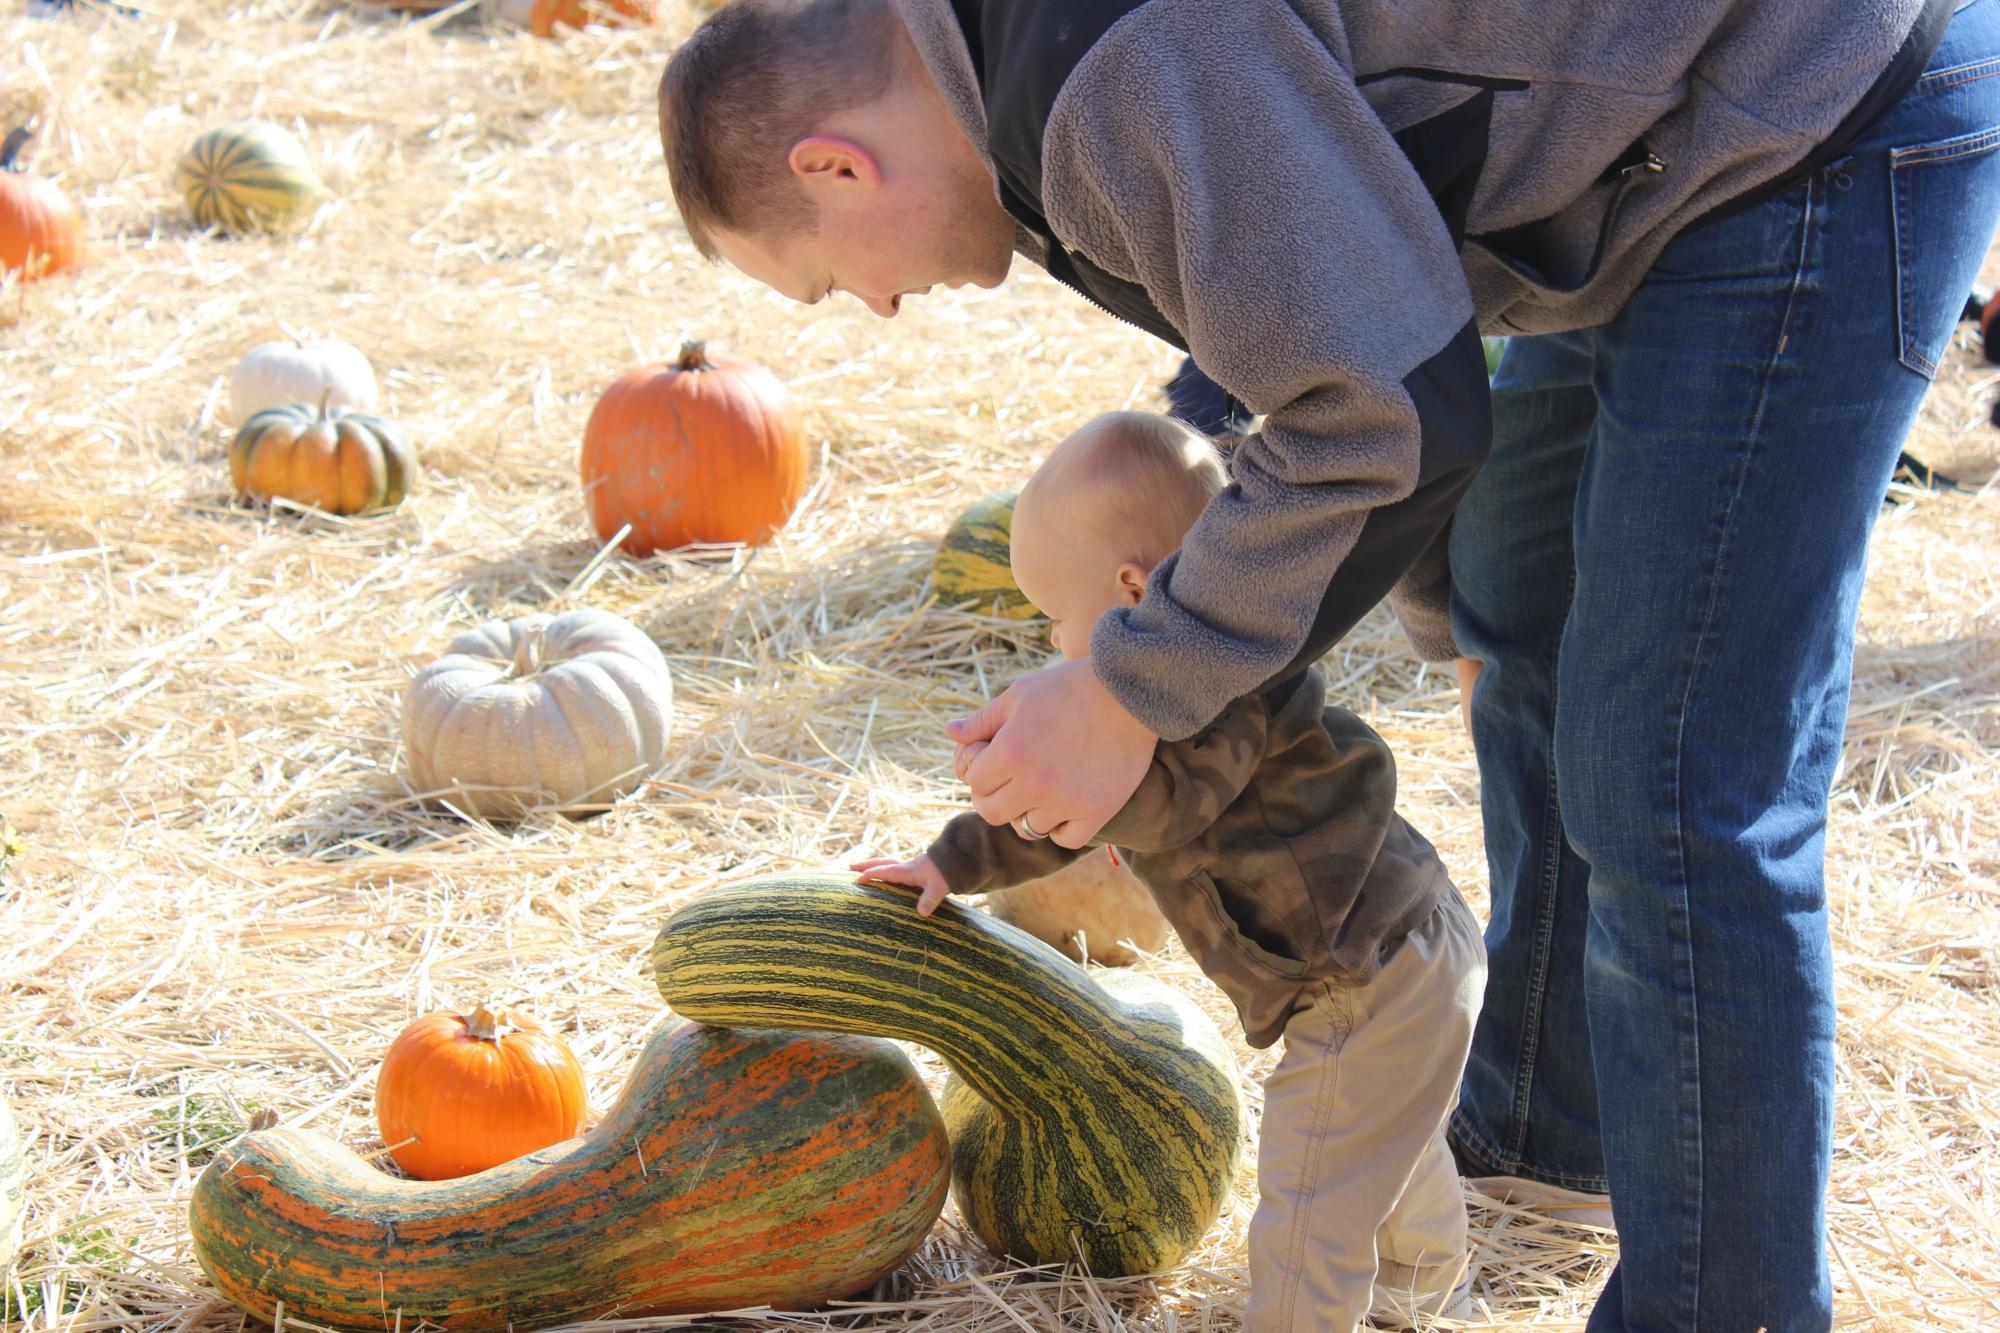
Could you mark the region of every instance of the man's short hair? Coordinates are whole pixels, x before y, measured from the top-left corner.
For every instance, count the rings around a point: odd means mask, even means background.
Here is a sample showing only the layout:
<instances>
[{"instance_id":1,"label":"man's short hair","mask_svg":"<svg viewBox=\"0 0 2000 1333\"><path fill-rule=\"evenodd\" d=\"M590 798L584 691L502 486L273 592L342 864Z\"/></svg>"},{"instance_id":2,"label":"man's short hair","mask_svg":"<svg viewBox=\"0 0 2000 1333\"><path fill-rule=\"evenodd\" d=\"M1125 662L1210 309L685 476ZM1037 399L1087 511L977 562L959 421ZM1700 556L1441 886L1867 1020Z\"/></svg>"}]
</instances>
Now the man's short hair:
<instances>
[{"instance_id":1,"label":"man's short hair","mask_svg":"<svg viewBox=\"0 0 2000 1333\"><path fill-rule=\"evenodd\" d=\"M788 166L789 149L829 113L876 99L888 90L897 76L900 21L888 0L731 0L700 26L669 60L658 91L661 135L673 195L692 239L705 257L716 258L713 236L718 229L748 235L784 237L810 226L814 213Z\"/></svg>"}]
</instances>

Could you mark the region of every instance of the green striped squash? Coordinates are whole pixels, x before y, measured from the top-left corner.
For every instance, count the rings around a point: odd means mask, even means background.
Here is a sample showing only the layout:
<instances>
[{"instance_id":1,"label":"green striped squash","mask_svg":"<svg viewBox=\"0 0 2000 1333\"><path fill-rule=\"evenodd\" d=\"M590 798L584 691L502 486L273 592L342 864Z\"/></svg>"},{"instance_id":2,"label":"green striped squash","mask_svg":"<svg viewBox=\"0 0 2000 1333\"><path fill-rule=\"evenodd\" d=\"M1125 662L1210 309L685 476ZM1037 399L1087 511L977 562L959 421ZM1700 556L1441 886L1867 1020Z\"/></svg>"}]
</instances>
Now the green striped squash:
<instances>
[{"instance_id":1,"label":"green striped squash","mask_svg":"<svg viewBox=\"0 0 2000 1333\"><path fill-rule=\"evenodd\" d=\"M655 941L653 959L660 991L677 1012L705 1023L855 1032L914 1041L941 1054L955 1075L941 1099L951 1137L954 1194L966 1222L994 1252L1036 1265L1081 1260L1100 1277L1155 1272L1173 1266L1204 1236L1222 1210L1240 1162L1246 1119L1236 1062L1214 1026L1185 997L1153 980L1122 973L1089 974L1024 931L949 902L928 919L916 915L913 891L825 873L754 878L705 893L672 916Z\"/></svg>"},{"instance_id":2,"label":"green striped squash","mask_svg":"<svg viewBox=\"0 0 2000 1333\"><path fill-rule=\"evenodd\" d=\"M435 1182L393 1178L322 1135L282 1128L255 1129L222 1151L195 1183L189 1221L196 1257L220 1293L260 1321L286 1320L344 1329L530 1330L575 1321L725 1310L764 1304L801 1309L857 1294L900 1265L920 1246L944 1205L949 1183L949 1146L939 1111L906 1054L892 1043L864 1037L708 1029L672 1018L649 1040L617 1105L587 1134L473 1175Z\"/></svg>"},{"instance_id":3,"label":"green striped squash","mask_svg":"<svg viewBox=\"0 0 2000 1333\"><path fill-rule=\"evenodd\" d=\"M179 163L175 181L198 225L237 232L276 229L314 208L325 190L300 141L283 127L266 121L240 120L213 129L196 138Z\"/></svg>"},{"instance_id":4,"label":"green striped squash","mask_svg":"<svg viewBox=\"0 0 2000 1333\"><path fill-rule=\"evenodd\" d=\"M1012 575L1010 561L1012 516L1019 491L1007 490L984 496L966 508L948 529L933 560L933 588L941 604L1012 619L1032 619L1040 614L1021 592Z\"/></svg>"},{"instance_id":5,"label":"green striped squash","mask_svg":"<svg viewBox=\"0 0 2000 1333\"><path fill-rule=\"evenodd\" d=\"M17 1252L24 1204L24 1163L11 1110L5 1100L0 1100L0 1281L8 1275Z\"/></svg>"}]
</instances>

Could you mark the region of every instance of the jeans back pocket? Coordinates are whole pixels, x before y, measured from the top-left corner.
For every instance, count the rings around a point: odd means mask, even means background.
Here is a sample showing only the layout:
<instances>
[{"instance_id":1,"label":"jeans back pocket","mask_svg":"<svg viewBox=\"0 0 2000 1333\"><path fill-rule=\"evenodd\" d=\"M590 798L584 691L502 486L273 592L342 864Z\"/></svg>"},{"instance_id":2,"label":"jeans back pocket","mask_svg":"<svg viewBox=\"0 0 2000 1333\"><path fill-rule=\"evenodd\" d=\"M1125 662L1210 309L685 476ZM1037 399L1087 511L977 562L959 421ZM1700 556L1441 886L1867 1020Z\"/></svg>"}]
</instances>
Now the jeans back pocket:
<instances>
[{"instance_id":1,"label":"jeans back pocket","mask_svg":"<svg viewBox=\"0 0 2000 1333\"><path fill-rule=\"evenodd\" d=\"M1994 193L2000 190L2000 126L1928 143L1890 149L1889 160L1895 251L1898 351L1902 364L1928 379L1934 378L1966 295L1991 242Z\"/></svg>"}]
</instances>

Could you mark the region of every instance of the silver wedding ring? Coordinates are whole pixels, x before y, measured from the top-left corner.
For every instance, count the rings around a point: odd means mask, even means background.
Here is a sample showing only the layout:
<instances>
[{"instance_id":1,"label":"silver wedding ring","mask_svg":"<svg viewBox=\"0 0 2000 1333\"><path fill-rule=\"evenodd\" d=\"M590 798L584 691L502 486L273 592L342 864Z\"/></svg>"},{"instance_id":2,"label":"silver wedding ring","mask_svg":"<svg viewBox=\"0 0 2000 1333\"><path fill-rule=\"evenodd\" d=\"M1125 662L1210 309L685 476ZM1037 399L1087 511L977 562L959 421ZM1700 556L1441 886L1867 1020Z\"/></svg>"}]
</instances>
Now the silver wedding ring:
<instances>
[{"instance_id":1,"label":"silver wedding ring","mask_svg":"<svg viewBox=\"0 0 2000 1333\"><path fill-rule=\"evenodd\" d=\"M1049 835L1033 829L1025 814L1014 821L1014 826L1017 832L1023 837L1030 840L1043 840Z\"/></svg>"}]
</instances>

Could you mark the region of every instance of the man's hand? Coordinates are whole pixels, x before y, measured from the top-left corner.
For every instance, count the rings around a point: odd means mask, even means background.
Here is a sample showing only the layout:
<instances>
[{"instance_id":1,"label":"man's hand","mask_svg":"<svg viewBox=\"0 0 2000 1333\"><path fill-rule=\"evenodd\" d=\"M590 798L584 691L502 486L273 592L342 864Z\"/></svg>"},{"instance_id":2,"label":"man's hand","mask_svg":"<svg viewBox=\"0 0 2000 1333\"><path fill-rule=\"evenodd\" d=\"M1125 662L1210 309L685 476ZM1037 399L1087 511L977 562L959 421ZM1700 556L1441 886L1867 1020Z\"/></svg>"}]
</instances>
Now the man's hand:
<instances>
[{"instance_id":1,"label":"man's hand","mask_svg":"<svg viewBox=\"0 0 2000 1333\"><path fill-rule=\"evenodd\" d=\"M1159 738L1124 709L1097 678L1087 657L1043 669L1017 682L976 714L947 724L947 734L958 744L953 767L971 789L975 809L990 824L1012 823L1024 837L1046 836L1065 848L1083 848L1132 796L1150 764Z\"/></svg>"},{"instance_id":2,"label":"man's hand","mask_svg":"<svg viewBox=\"0 0 2000 1333\"><path fill-rule=\"evenodd\" d=\"M928 917L950 892L949 887L937 865L927 854L905 861L896 861L891 858L869 858L851 863L849 868L857 872L862 881L875 880L920 889L917 910L920 916Z\"/></svg>"},{"instance_id":3,"label":"man's hand","mask_svg":"<svg viewBox=\"0 0 2000 1333\"><path fill-rule=\"evenodd\" d=\"M1470 709L1473 688L1482 667L1480 660L1461 657L1455 660L1459 686L1462 719L1469 738L1472 734L1472 725Z\"/></svg>"}]
</instances>

